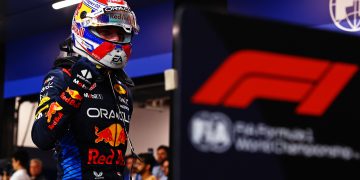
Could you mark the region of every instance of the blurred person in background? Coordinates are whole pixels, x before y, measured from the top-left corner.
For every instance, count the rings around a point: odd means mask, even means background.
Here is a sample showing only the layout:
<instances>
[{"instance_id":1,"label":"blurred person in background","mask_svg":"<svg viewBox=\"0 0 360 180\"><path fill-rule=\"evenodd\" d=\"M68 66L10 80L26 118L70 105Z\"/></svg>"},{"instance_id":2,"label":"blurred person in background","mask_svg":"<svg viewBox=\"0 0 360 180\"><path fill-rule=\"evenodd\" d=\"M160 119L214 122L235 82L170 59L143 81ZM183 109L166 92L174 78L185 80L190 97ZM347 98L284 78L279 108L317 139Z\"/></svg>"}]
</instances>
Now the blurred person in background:
<instances>
[{"instance_id":1,"label":"blurred person in background","mask_svg":"<svg viewBox=\"0 0 360 180\"><path fill-rule=\"evenodd\" d=\"M4 170L3 172L2 170L2 175L0 176L0 180L9 180L10 177L8 172Z\"/></svg>"},{"instance_id":2,"label":"blurred person in background","mask_svg":"<svg viewBox=\"0 0 360 180\"><path fill-rule=\"evenodd\" d=\"M12 165L11 160L10 160L6 158L7 159L1 159L0 162L0 180L9 180L10 176L11 173L13 169L12 170Z\"/></svg>"},{"instance_id":3,"label":"blurred person in background","mask_svg":"<svg viewBox=\"0 0 360 180\"><path fill-rule=\"evenodd\" d=\"M158 180L164 178L165 178L163 170L162 171L161 166L165 160L168 160L169 152L169 147L164 145L162 145L157 148L156 154L157 160L156 158L157 164L154 168L153 167L152 173Z\"/></svg>"},{"instance_id":4,"label":"blurred person in background","mask_svg":"<svg viewBox=\"0 0 360 180\"><path fill-rule=\"evenodd\" d=\"M55 149L58 162L58 179L122 179L125 166L124 158L128 142L129 125L133 109L130 87L135 85L123 70L131 54L133 36L138 33L139 27L136 22L135 14L124 0L83 0L77 7L73 17L71 31L71 38L67 39L60 48L62 56L55 61L53 69L48 72L44 79L39 102L32 131L32 140L40 149L47 150ZM134 151L129 142L131 151Z\"/></svg>"},{"instance_id":5,"label":"blurred person in background","mask_svg":"<svg viewBox=\"0 0 360 180\"><path fill-rule=\"evenodd\" d=\"M134 166L136 173L140 174L142 180L156 180L156 178L153 174L152 176L152 170L154 166L156 163L155 159L153 155L149 153L143 153L139 154L140 159L136 159Z\"/></svg>"},{"instance_id":6,"label":"blurred person in background","mask_svg":"<svg viewBox=\"0 0 360 180\"><path fill-rule=\"evenodd\" d=\"M11 159L12 163L12 167L15 172L11 175L10 180L30 180L30 178L27 172L26 168L28 167L29 161L29 156L27 152L22 150L18 150L12 155Z\"/></svg>"},{"instance_id":7,"label":"blurred person in background","mask_svg":"<svg viewBox=\"0 0 360 180\"><path fill-rule=\"evenodd\" d=\"M165 175L161 177L160 180L167 180L169 175L169 160L165 160L161 165L161 170L162 170L164 174Z\"/></svg>"},{"instance_id":8,"label":"blurred person in background","mask_svg":"<svg viewBox=\"0 0 360 180\"><path fill-rule=\"evenodd\" d=\"M46 179L42 174L42 170L43 166L42 165L42 161L39 159L31 159L30 162L30 167L29 169L31 180L46 180Z\"/></svg>"},{"instance_id":9,"label":"blurred person in background","mask_svg":"<svg viewBox=\"0 0 360 180\"><path fill-rule=\"evenodd\" d=\"M132 180L139 180L141 179L139 173L138 175L135 171L134 165L136 158L131 155L127 155L125 159L126 163L126 168L124 174L125 177L124 180L130 180L130 175L132 178Z\"/></svg>"}]
</instances>

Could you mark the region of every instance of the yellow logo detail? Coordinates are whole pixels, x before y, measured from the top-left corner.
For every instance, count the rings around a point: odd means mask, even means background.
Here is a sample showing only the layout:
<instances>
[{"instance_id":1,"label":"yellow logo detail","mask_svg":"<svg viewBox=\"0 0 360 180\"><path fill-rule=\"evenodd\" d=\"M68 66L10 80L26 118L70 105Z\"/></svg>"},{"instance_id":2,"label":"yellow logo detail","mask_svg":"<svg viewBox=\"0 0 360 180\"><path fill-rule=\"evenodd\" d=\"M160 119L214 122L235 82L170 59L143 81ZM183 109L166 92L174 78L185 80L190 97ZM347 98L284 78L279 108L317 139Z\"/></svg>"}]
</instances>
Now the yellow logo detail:
<instances>
[{"instance_id":1,"label":"yellow logo detail","mask_svg":"<svg viewBox=\"0 0 360 180\"><path fill-rule=\"evenodd\" d=\"M122 95L127 93L125 89L119 84L116 84L114 87L115 91L120 94Z\"/></svg>"},{"instance_id":2,"label":"yellow logo detail","mask_svg":"<svg viewBox=\"0 0 360 180\"><path fill-rule=\"evenodd\" d=\"M35 117L38 117L39 114L43 112L41 111L43 111L49 108L49 105L47 105L41 108L41 109L37 111Z\"/></svg>"},{"instance_id":3,"label":"yellow logo detail","mask_svg":"<svg viewBox=\"0 0 360 180\"><path fill-rule=\"evenodd\" d=\"M50 97L46 96L42 98L39 104L39 108L41 106L45 103L50 100Z\"/></svg>"},{"instance_id":4,"label":"yellow logo detail","mask_svg":"<svg viewBox=\"0 0 360 180\"><path fill-rule=\"evenodd\" d=\"M82 20L80 16L83 11L84 11L88 14L89 13L91 13L92 9L85 4L83 3L80 8L79 10L78 8L78 12L76 16L75 15L75 20L78 22L82 22Z\"/></svg>"}]
</instances>

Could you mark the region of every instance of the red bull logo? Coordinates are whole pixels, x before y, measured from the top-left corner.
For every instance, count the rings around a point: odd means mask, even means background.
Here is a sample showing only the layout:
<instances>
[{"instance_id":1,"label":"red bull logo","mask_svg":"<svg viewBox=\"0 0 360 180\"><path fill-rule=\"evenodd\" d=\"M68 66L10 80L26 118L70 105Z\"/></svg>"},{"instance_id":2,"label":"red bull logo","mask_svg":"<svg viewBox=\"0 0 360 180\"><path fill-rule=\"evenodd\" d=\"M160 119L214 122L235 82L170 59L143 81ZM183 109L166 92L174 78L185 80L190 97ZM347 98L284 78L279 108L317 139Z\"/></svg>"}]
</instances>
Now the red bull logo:
<instances>
[{"instance_id":1,"label":"red bull logo","mask_svg":"<svg viewBox=\"0 0 360 180\"><path fill-rule=\"evenodd\" d=\"M117 84L114 86L114 90L118 93L122 95L126 94L127 93L125 89L119 84Z\"/></svg>"},{"instance_id":2,"label":"red bull logo","mask_svg":"<svg viewBox=\"0 0 360 180\"><path fill-rule=\"evenodd\" d=\"M119 149L116 150L110 149L110 155L108 151L107 153L97 150L99 149L94 148L90 148L88 151L88 160L87 164L99 164L101 165L108 164L106 165L115 164L123 166L125 165L124 156L123 152Z\"/></svg>"},{"instance_id":3,"label":"red bull logo","mask_svg":"<svg viewBox=\"0 0 360 180\"><path fill-rule=\"evenodd\" d=\"M54 128L59 122L63 116L64 115L61 111L60 113L59 111L58 116L55 117L51 125L50 125L47 127L51 130L55 129Z\"/></svg>"},{"instance_id":4,"label":"red bull logo","mask_svg":"<svg viewBox=\"0 0 360 180\"><path fill-rule=\"evenodd\" d=\"M63 109L64 108L57 103L58 102L54 102L52 103L51 103L48 111L46 117L47 115L48 120L47 118L47 121L49 124L52 119L52 116L56 114L58 110L59 111Z\"/></svg>"},{"instance_id":5,"label":"red bull logo","mask_svg":"<svg viewBox=\"0 0 360 180\"><path fill-rule=\"evenodd\" d=\"M76 108L79 108L81 104L81 102L80 102L83 98L79 93L78 91L69 89L68 87L65 92L61 93L60 98L68 104Z\"/></svg>"},{"instance_id":6,"label":"red bull logo","mask_svg":"<svg viewBox=\"0 0 360 180\"><path fill-rule=\"evenodd\" d=\"M99 132L99 128L95 126L95 135L98 137L95 139L95 143L98 143L103 141L111 146L116 147L120 145L120 144L124 144L125 146L126 139L126 135L124 129L119 125L121 124L113 124L108 127L104 129Z\"/></svg>"},{"instance_id":7,"label":"red bull logo","mask_svg":"<svg viewBox=\"0 0 360 180\"><path fill-rule=\"evenodd\" d=\"M110 2L115 3L120 5L124 5L124 0L110 0Z\"/></svg>"},{"instance_id":8,"label":"red bull logo","mask_svg":"<svg viewBox=\"0 0 360 180\"><path fill-rule=\"evenodd\" d=\"M69 86L66 91L71 97L73 99L81 101L83 97L81 96L79 92L75 90L69 89Z\"/></svg>"}]
</instances>

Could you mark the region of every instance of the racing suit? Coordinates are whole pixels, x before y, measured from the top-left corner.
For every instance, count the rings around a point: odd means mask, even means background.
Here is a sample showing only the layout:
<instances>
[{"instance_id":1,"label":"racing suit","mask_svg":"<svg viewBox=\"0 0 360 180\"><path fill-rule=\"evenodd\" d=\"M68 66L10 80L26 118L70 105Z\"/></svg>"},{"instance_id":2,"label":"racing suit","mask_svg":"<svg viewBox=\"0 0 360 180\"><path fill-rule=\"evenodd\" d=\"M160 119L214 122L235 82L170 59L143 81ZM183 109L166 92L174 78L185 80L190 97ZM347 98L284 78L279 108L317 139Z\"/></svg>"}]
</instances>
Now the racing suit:
<instances>
[{"instance_id":1,"label":"racing suit","mask_svg":"<svg viewBox=\"0 0 360 180\"><path fill-rule=\"evenodd\" d=\"M101 72L93 65L79 66L75 67L80 61L78 60L70 69L57 66L50 70L44 79L43 86L40 93L40 100L36 112L35 121L32 130L32 137L33 141L40 149L47 150L55 149L55 153L58 163L58 179L121 179L125 164L124 159L127 146L127 138L132 111L132 100L130 90L128 87L132 82L122 70L114 71L105 71ZM94 78L95 79L90 87L82 89L85 85L81 83L81 79L85 81L88 79Z\"/></svg>"}]
</instances>

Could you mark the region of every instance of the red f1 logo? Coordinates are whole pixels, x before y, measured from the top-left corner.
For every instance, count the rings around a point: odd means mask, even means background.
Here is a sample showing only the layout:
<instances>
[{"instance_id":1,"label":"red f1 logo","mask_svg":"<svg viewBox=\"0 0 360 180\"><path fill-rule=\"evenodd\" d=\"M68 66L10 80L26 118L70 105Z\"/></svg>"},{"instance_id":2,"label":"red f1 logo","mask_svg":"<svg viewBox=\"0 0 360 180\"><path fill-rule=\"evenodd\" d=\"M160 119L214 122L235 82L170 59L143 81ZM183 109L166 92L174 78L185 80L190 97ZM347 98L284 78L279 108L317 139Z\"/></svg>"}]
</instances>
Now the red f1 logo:
<instances>
[{"instance_id":1,"label":"red f1 logo","mask_svg":"<svg viewBox=\"0 0 360 180\"><path fill-rule=\"evenodd\" d=\"M225 61L206 82L199 89L192 98L192 102L196 104L202 104L216 106L221 104L227 107L242 108L247 108L255 99L266 99L293 102L300 102L295 111L299 114L317 116L321 116L327 109L358 70L358 65L338 62L333 62L312 58L308 58L274 53L254 50L241 50L228 57Z\"/></svg>"}]
</instances>

